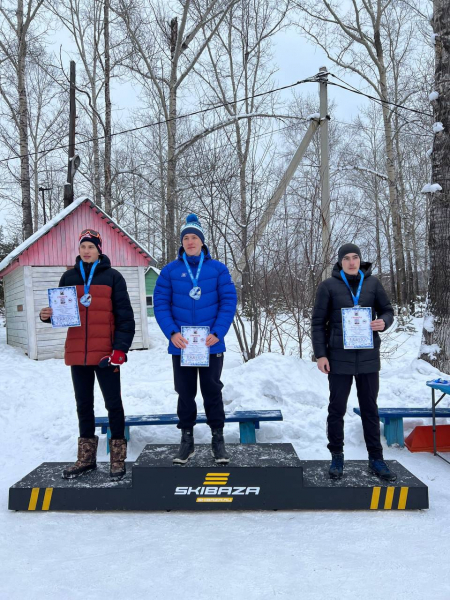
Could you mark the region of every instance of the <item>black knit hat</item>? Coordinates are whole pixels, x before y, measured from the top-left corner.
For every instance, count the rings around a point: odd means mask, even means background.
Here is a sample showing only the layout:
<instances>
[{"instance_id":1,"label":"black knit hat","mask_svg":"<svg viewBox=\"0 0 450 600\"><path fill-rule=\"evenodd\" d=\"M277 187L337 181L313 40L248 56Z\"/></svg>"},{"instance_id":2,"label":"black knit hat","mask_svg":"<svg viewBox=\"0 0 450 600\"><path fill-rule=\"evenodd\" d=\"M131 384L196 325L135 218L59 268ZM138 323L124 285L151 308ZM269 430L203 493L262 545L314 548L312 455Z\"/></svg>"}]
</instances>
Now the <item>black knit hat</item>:
<instances>
[{"instance_id":1,"label":"black knit hat","mask_svg":"<svg viewBox=\"0 0 450 600\"><path fill-rule=\"evenodd\" d=\"M353 254L357 254L361 261L361 253L360 248L356 245L352 243L347 243L340 247L338 253L338 262L341 267L342 265L342 260L344 256L351 253Z\"/></svg>"},{"instance_id":2,"label":"black knit hat","mask_svg":"<svg viewBox=\"0 0 450 600\"><path fill-rule=\"evenodd\" d=\"M79 240L79 246L83 242L88 242L93 243L97 247L99 254L102 254L102 239L100 233L92 229L85 229L80 233Z\"/></svg>"}]
</instances>

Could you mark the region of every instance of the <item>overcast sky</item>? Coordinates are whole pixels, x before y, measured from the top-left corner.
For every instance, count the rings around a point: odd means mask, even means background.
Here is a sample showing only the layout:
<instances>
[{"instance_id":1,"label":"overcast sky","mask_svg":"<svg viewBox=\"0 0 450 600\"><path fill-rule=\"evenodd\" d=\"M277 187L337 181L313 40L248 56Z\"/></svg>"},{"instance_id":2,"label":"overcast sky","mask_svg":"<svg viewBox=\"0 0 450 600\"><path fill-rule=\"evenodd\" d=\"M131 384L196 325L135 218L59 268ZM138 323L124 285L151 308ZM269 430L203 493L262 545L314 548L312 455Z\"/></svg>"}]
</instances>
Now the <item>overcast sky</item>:
<instances>
[{"instance_id":1,"label":"overcast sky","mask_svg":"<svg viewBox=\"0 0 450 600\"><path fill-rule=\"evenodd\" d=\"M316 74L321 66L325 66L332 72L336 72L336 68L329 62L321 49L307 42L299 35L293 31L283 31L275 36L273 49L274 63L278 70L274 78L274 86L278 87L290 84ZM118 83L115 79L112 83L111 99L113 106L113 130L126 128L127 119L131 111L139 106L136 92L131 84ZM358 113L359 108L370 101L362 97L333 86L328 86L329 103L336 102L336 112L331 116L343 121L351 121ZM70 59L75 57L70 57L70 47L67 42L67 35L63 30L59 30L53 37L54 41L51 45L58 54L61 43L64 49L62 56L67 73ZM295 88L297 93L305 94L317 94L317 106L319 106L318 91L318 84L310 83ZM342 77L352 85L361 89L362 84L360 78L349 73ZM0 211L0 225L5 223L8 210L5 205ZM192 105L184 106L180 103L178 107L179 113L195 110ZM282 93L288 97L292 97L292 91L288 90Z\"/></svg>"}]
</instances>

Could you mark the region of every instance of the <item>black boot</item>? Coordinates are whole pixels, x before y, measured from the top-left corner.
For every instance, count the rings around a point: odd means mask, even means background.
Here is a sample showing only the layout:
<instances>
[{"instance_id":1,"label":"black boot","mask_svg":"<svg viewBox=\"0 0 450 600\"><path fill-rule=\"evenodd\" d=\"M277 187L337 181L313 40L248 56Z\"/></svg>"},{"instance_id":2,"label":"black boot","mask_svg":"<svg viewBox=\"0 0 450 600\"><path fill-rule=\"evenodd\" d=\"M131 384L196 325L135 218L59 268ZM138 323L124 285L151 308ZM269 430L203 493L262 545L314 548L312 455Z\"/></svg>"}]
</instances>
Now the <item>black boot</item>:
<instances>
[{"instance_id":1,"label":"black boot","mask_svg":"<svg viewBox=\"0 0 450 600\"><path fill-rule=\"evenodd\" d=\"M344 453L332 453L332 461L329 470L329 475L331 479L339 479L343 476L344 462Z\"/></svg>"},{"instance_id":2,"label":"black boot","mask_svg":"<svg viewBox=\"0 0 450 600\"><path fill-rule=\"evenodd\" d=\"M221 464L228 464L230 459L226 452L225 448L225 444L223 434L223 428L219 429L212 429L212 454L214 458L216 463Z\"/></svg>"},{"instance_id":3,"label":"black boot","mask_svg":"<svg viewBox=\"0 0 450 600\"><path fill-rule=\"evenodd\" d=\"M389 469L383 458L373 458L369 456L369 471L373 474L386 481L394 481L397 479L397 475Z\"/></svg>"},{"instance_id":4,"label":"black boot","mask_svg":"<svg viewBox=\"0 0 450 600\"><path fill-rule=\"evenodd\" d=\"M181 441L178 453L174 458L173 461L174 464L186 464L188 461L195 453L194 446L193 428L188 429L182 429Z\"/></svg>"}]
</instances>

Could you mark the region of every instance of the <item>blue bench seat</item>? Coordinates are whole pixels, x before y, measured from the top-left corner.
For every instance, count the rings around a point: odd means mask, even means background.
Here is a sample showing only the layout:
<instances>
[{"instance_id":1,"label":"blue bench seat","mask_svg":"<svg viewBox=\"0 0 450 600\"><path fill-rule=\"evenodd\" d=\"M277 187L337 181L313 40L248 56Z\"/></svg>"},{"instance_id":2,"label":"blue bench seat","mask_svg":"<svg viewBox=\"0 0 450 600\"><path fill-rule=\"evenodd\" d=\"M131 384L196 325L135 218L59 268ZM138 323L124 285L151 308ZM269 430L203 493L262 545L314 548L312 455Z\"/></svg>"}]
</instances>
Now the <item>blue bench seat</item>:
<instances>
[{"instance_id":1,"label":"blue bench seat","mask_svg":"<svg viewBox=\"0 0 450 600\"><path fill-rule=\"evenodd\" d=\"M392 446L393 444L397 444L401 447L405 447L404 446L403 418L432 418L432 408L378 408L380 420L384 423L384 434L386 438L388 446ZM450 408L436 408L435 414L437 418L450 418ZM352 411L361 417L360 408L358 407Z\"/></svg>"},{"instance_id":2,"label":"blue bench seat","mask_svg":"<svg viewBox=\"0 0 450 600\"><path fill-rule=\"evenodd\" d=\"M256 443L256 429L260 429L260 422L269 421L282 421L283 417L280 410L253 410L249 411L237 411L233 413L226 413L225 418L225 423L231 423L235 422L239 423L240 435L240 443L245 444ZM177 414L148 414L150 415L130 416L125 416L125 436L128 441L130 438L130 427L137 426L160 425L177 425L179 421ZM111 436L108 417L96 417L95 422L96 428L101 427L101 432L107 434L107 451L109 454L109 440ZM197 424L206 423L206 415L203 413L198 413L196 421Z\"/></svg>"}]
</instances>

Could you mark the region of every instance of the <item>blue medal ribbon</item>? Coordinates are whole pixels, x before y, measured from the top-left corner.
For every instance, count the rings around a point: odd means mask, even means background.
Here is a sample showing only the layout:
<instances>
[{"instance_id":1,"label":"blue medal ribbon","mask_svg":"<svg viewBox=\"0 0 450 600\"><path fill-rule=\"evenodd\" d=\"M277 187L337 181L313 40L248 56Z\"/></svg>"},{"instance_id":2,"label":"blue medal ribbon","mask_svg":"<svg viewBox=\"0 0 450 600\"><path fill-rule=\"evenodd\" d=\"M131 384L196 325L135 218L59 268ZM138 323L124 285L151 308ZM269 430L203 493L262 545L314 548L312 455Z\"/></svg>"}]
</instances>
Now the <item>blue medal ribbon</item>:
<instances>
[{"instance_id":1,"label":"blue medal ribbon","mask_svg":"<svg viewBox=\"0 0 450 600\"><path fill-rule=\"evenodd\" d=\"M197 288L198 282L200 275L201 270L204 260L205 255L204 254L202 250L201 254L199 264L195 278L189 264L186 257L186 253L183 253L183 260L184 262L190 277L193 284L193 288Z\"/></svg>"},{"instance_id":2,"label":"blue medal ribbon","mask_svg":"<svg viewBox=\"0 0 450 600\"><path fill-rule=\"evenodd\" d=\"M363 282L364 278L364 273L360 270L359 269L360 278L361 276L360 281L356 295L357 296L354 295L343 270L341 270L340 273L341 277L345 284L348 288L351 294L354 304L355 307L359 306L359 300L361 292Z\"/></svg>"},{"instance_id":3,"label":"blue medal ribbon","mask_svg":"<svg viewBox=\"0 0 450 600\"><path fill-rule=\"evenodd\" d=\"M92 266L89 277L87 283L86 282L86 276L84 268L83 263L84 262L80 261L80 269L84 284L84 294L85 296L89 294L89 291L90 287L96 267L99 264L99 260L96 260Z\"/></svg>"}]
</instances>

